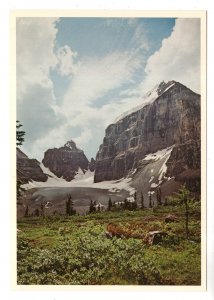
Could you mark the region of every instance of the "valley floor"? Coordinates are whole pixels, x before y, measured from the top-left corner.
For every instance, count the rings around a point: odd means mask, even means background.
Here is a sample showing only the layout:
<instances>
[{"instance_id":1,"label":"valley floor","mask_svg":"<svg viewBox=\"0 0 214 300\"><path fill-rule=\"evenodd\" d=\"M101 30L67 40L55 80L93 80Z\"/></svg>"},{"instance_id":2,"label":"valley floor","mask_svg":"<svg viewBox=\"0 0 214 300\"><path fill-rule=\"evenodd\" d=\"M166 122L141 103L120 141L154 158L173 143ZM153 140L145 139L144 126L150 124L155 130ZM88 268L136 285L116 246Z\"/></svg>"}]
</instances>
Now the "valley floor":
<instances>
[{"instance_id":1,"label":"valley floor","mask_svg":"<svg viewBox=\"0 0 214 300\"><path fill-rule=\"evenodd\" d=\"M201 285L201 243L200 206L191 207L189 218L189 240L185 236L185 213L182 206L160 206L156 208L133 211L108 211L89 214L85 216L73 216L27 217L17 221L17 281L19 285ZM160 242L152 244L146 243L146 235L152 231L161 231L167 234ZM115 227L124 234L110 237L106 234L107 228ZM177 218L172 222L165 222L169 212Z\"/></svg>"}]
</instances>

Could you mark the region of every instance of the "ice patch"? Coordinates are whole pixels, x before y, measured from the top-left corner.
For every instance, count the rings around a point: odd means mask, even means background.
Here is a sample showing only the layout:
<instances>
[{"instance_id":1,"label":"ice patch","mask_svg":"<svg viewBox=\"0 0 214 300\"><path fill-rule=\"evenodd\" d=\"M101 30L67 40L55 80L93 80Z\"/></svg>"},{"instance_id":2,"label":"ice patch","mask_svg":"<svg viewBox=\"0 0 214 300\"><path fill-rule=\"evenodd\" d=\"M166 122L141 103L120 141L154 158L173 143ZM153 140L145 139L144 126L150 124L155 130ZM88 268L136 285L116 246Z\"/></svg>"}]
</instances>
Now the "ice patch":
<instances>
[{"instance_id":1,"label":"ice patch","mask_svg":"<svg viewBox=\"0 0 214 300\"><path fill-rule=\"evenodd\" d=\"M156 85L153 89L144 95L141 99L139 97L139 100L142 104L139 105L134 108L129 110L125 112L115 119L114 123L116 123L125 117L141 109L145 106L152 103L153 102L158 98L158 95L157 90L159 85Z\"/></svg>"},{"instance_id":2,"label":"ice patch","mask_svg":"<svg viewBox=\"0 0 214 300\"><path fill-rule=\"evenodd\" d=\"M174 146L173 144L173 146L160 150L154 153L147 154L143 160L152 160L156 161L165 157L166 156L168 157L172 150Z\"/></svg>"},{"instance_id":3,"label":"ice patch","mask_svg":"<svg viewBox=\"0 0 214 300\"><path fill-rule=\"evenodd\" d=\"M136 167L132 172L131 174L134 175L136 173L137 169Z\"/></svg>"},{"instance_id":4,"label":"ice patch","mask_svg":"<svg viewBox=\"0 0 214 300\"><path fill-rule=\"evenodd\" d=\"M151 184L151 188L156 188L158 185L159 184L153 183Z\"/></svg>"},{"instance_id":5,"label":"ice patch","mask_svg":"<svg viewBox=\"0 0 214 300\"><path fill-rule=\"evenodd\" d=\"M174 81L171 85L166 88L160 96L168 90L173 86L175 85L175 83Z\"/></svg>"},{"instance_id":6,"label":"ice patch","mask_svg":"<svg viewBox=\"0 0 214 300\"><path fill-rule=\"evenodd\" d=\"M164 158L165 158L164 162L160 170L159 171L159 175L158 180L160 181L166 173L167 172L167 168L166 163L168 160L171 154L172 148L173 150L174 145L171 147L170 148L163 157Z\"/></svg>"},{"instance_id":7,"label":"ice patch","mask_svg":"<svg viewBox=\"0 0 214 300\"><path fill-rule=\"evenodd\" d=\"M149 183L153 181L152 180L154 179L154 176L152 176L149 181Z\"/></svg>"},{"instance_id":8,"label":"ice patch","mask_svg":"<svg viewBox=\"0 0 214 300\"><path fill-rule=\"evenodd\" d=\"M123 178L119 180L106 181L95 183L94 182L94 173L89 170L86 171L85 174L80 169L75 177L72 181L68 182L65 180L61 178L56 177L49 169L42 166L45 173L50 175L50 176L46 182L37 182L33 181L26 184L22 185L23 188L27 189L43 187L43 188L48 187L46 188L53 187L89 187L93 188L106 189L114 193L123 189L124 190L128 191L131 196L135 193L135 189L129 185L132 183L132 178Z\"/></svg>"}]
</instances>

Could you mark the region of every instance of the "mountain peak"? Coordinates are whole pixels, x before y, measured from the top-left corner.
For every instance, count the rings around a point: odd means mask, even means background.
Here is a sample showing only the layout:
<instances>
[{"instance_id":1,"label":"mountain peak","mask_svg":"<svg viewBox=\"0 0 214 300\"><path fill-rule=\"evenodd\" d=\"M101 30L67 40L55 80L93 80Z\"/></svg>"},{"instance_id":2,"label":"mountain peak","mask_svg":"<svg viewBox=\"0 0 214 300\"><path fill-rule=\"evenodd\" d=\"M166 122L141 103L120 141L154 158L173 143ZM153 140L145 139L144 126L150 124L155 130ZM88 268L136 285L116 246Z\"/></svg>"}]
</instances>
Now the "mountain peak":
<instances>
[{"instance_id":1,"label":"mountain peak","mask_svg":"<svg viewBox=\"0 0 214 300\"><path fill-rule=\"evenodd\" d=\"M71 141L67 141L65 145L63 146L66 147L72 150L76 150L77 149L76 144L73 140L69 140Z\"/></svg>"},{"instance_id":2,"label":"mountain peak","mask_svg":"<svg viewBox=\"0 0 214 300\"><path fill-rule=\"evenodd\" d=\"M177 82L173 80L170 81L166 83L163 81L158 84L157 84L141 98L142 103L139 105L125 112L115 119L114 122L115 123L119 121L128 115L138 110L139 110L145 106L154 102L159 96L165 92L170 88L174 86Z\"/></svg>"},{"instance_id":3,"label":"mountain peak","mask_svg":"<svg viewBox=\"0 0 214 300\"><path fill-rule=\"evenodd\" d=\"M44 155L44 159L42 161L43 165L47 168L55 175L59 178L61 178L61 177L67 181L71 181L73 179L80 169L84 172L89 169L88 168L88 164L89 164L88 160L83 151L77 148L76 143L72 140L70 140L65 143L64 147L56 148L47 150Z\"/></svg>"},{"instance_id":4,"label":"mountain peak","mask_svg":"<svg viewBox=\"0 0 214 300\"><path fill-rule=\"evenodd\" d=\"M163 81L159 84L157 90L158 96L162 94L164 92L170 88L175 85L176 81L172 80L166 83Z\"/></svg>"}]
</instances>

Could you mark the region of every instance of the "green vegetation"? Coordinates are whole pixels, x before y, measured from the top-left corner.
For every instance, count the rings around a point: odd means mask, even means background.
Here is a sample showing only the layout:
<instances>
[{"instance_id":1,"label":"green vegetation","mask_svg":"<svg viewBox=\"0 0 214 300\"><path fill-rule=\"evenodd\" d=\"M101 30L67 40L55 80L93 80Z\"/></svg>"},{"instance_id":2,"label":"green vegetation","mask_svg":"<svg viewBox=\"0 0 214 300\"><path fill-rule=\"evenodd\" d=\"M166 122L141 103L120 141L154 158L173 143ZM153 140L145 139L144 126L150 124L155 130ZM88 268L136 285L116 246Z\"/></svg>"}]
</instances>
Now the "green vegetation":
<instances>
[{"instance_id":1,"label":"green vegetation","mask_svg":"<svg viewBox=\"0 0 214 300\"><path fill-rule=\"evenodd\" d=\"M200 285L201 265L200 234L200 202L193 201L188 207L188 240L186 236L186 206L175 202L166 206L159 206L147 209L96 212L83 216L74 215L70 216L30 217L18 220L18 233L17 246L18 284L36 284L45 285L49 284L72 285L76 284L93 285L174 285ZM116 224L121 231L126 233L131 238L119 238L115 236L108 239L106 233L108 223ZM158 231L165 232L166 236L157 244L147 244L145 238L150 231ZM174 216L174 220L166 221L169 213ZM133 238L141 235L142 238Z\"/></svg>"},{"instance_id":2,"label":"green vegetation","mask_svg":"<svg viewBox=\"0 0 214 300\"><path fill-rule=\"evenodd\" d=\"M25 132L19 129L23 126L20 122L20 121L17 120L16 123L16 146L21 146L23 144L24 140Z\"/></svg>"},{"instance_id":3,"label":"green vegetation","mask_svg":"<svg viewBox=\"0 0 214 300\"><path fill-rule=\"evenodd\" d=\"M22 145L24 141L25 132L19 129L23 126L17 119L16 124L16 145L17 147ZM16 188L17 192L17 204L21 204L20 200L22 193L26 190L21 187L22 183L18 180L17 179L17 184Z\"/></svg>"}]
</instances>

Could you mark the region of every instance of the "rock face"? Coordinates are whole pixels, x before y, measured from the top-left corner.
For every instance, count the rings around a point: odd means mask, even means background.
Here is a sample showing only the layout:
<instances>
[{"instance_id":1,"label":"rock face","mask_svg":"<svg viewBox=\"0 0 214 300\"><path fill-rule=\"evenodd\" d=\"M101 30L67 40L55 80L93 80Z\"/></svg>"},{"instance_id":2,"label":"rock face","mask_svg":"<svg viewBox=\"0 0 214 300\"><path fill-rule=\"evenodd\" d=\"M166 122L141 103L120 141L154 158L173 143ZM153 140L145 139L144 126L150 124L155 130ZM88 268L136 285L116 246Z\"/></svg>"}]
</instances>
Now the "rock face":
<instances>
[{"instance_id":1,"label":"rock face","mask_svg":"<svg viewBox=\"0 0 214 300\"><path fill-rule=\"evenodd\" d=\"M17 180L22 184L28 183L28 182L34 180L32 181L44 182L46 181L48 177L45 175L40 167L40 163L35 159L29 159L27 155L25 155L18 147L17 149Z\"/></svg>"},{"instance_id":2,"label":"rock face","mask_svg":"<svg viewBox=\"0 0 214 300\"><path fill-rule=\"evenodd\" d=\"M47 150L44 155L44 159L42 161L45 167L50 168L48 169L58 177L61 178L61 177L67 181L71 181L77 173L79 169L79 168L84 172L88 169L88 165L89 163L83 151L77 148L75 143L71 140L66 143L63 147L51 149Z\"/></svg>"},{"instance_id":3,"label":"rock face","mask_svg":"<svg viewBox=\"0 0 214 300\"><path fill-rule=\"evenodd\" d=\"M132 171L138 168L143 168L142 164L148 163L143 160L147 154L156 152L159 150L174 146L173 147L167 162L167 176L178 178L185 181L188 178L195 181L191 183L197 190L196 176L200 182L200 96L178 82L171 81L166 84L163 82L157 87L157 97L153 102L130 114L125 116L114 124L109 125L106 130L102 145L100 147L96 157L95 174L94 181L97 182L108 180L119 179L127 175Z\"/></svg>"},{"instance_id":4,"label":"rock face","mask_svg":"<svg viewBox=\"0 0 214 300\"><path fill-rule=\"evenodd\" d=\"M96 160L95 162L94 158L91 158L91 160L89 164L89 170L92 172L94 172L95 168Z\"/></svg>"}]
</instances>

